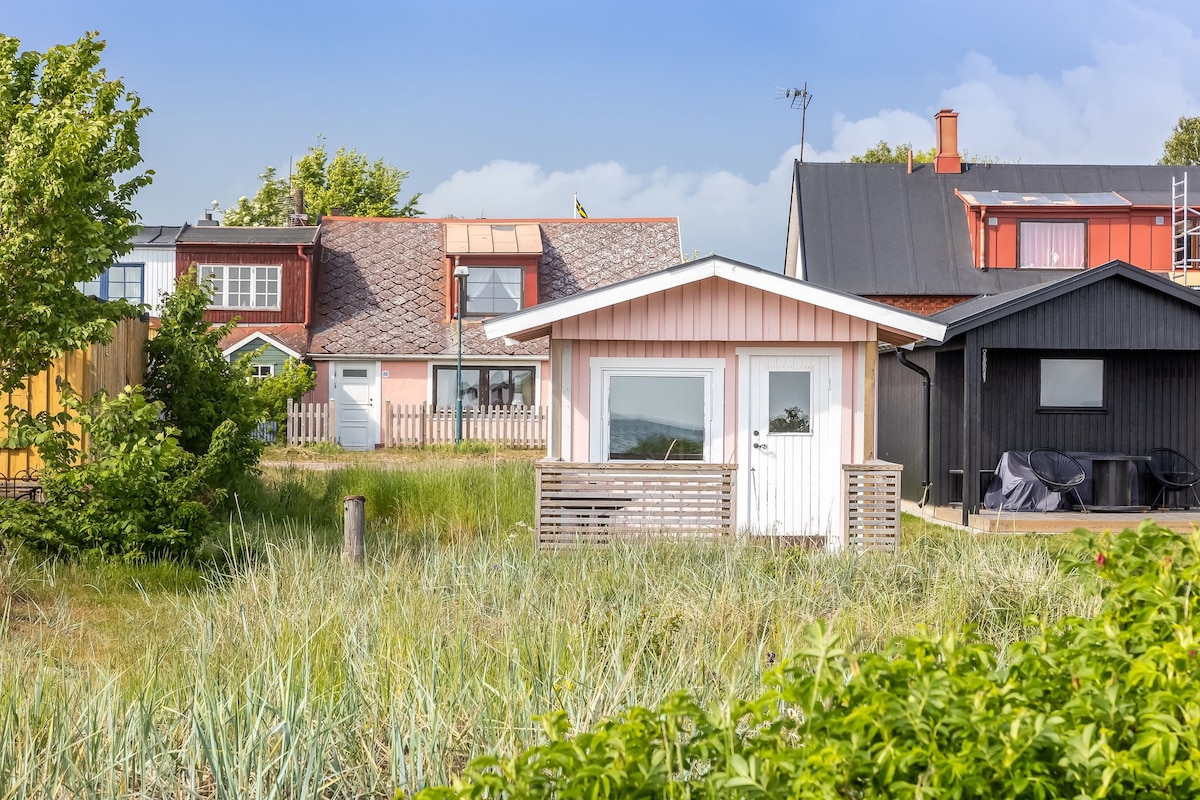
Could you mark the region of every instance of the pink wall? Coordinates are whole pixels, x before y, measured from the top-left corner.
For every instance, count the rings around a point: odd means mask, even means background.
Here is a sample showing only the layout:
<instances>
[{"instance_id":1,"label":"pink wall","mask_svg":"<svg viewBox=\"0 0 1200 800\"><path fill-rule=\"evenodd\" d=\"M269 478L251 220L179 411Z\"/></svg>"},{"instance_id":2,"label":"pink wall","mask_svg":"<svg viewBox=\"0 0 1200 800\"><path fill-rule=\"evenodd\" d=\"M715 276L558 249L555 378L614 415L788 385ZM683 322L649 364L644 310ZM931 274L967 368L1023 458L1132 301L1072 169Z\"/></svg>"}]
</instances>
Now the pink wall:
<instances>
[{"instance_id":1,"label":"pink wall","mask_svg":"<svg viewBox=\"0 0 1200 800\"><path fill-rule=\"evenodd\" d=\"M715 277L699 282L642 297L555 323L552 336L557 339L689 341L738 341L750 343L768 342L779 344L787 342L830 343L876 340L876 325L871 322Z\"/></svg>"},{"instance_id":2,"label":"pink wall","mask_svg":"<svg viewBox=\"0 0 1200 800\"><path fill-rule=\"evenodd\" d=\"M739 365L736 350L740 347L762 347L761 341L716 342L676 341L600 341L579 340L572 342L571 369L571 451L563 457L571 461L593 461L590 448L591 359L596 358L720 358L725 360L724 414L722 452L724 462L737 463L738 455ZM843 463L852 463L862 458L865 435L856 417L863 412L857 405L864 379L864 367L856 343L819 341L774 341L782 348L818 347L840 349L842 362L841 415L842 420L841 457Z\"/></svg>"},{"instance_id":3,"label":"pink wall","mask_svg":"<svg viewBox=\"0 0 1200 800\"><path fill-rule=\"evenodd\" d=\"M419 405L430 401L431 393L428 361L383 361L380 366L381 370L387 372L389 376L381 378L382 402L390 402L394 405Z\"/></svg>"}]
</instances>

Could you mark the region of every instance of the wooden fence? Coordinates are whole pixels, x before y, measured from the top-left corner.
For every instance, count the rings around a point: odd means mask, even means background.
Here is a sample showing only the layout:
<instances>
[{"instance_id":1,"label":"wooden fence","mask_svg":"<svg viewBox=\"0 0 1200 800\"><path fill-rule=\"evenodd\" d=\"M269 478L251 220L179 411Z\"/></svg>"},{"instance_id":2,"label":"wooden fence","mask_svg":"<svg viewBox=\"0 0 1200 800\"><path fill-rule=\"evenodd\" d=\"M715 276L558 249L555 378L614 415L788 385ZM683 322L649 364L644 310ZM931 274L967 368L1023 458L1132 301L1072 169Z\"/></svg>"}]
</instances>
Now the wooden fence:
<instances>
[{"instance_id":1,"label":"wooden fence","mask_svg":"<svg viewBox=\"0 0 1200 800\"><path fill-rule=\"evenodd\" d=\"M299 402L289 399L287 406L286 436L288 445L301 445L322 442L334 442L336 438L336 408L335 401L331 400L325 403L311 403Z\"/></svg>"},{"instance_id":2,"label":"wooden fence","mask_svg":"<svg viewBox=\"0 0 1200 800\"><path fill-rule=\"evenodd\" d=\"M604 543L614 536L643 536L712 537L733 535L735 527L734 484L736 465L730 464L644 462L634 463L583 463L541 462L537 464L535 537L540 547L560 547L583 543Z\"/></svg>"},{"instance_id":3,"label":"wooden fence","mask_svg":"<svg viewBox=\"0 0 1200 800\"><path fill-rule=\"evenodd\" d=\"M463 409L463 439L483 441L513 448L542 448L546 447L547 423L547 408L543 406L491 406L474 409ZM423 446L435 444L452 444L455 440L455 409L451 407L432 407L427 404L413 405L395 405L387 400L384 404L383 430L385 446Z\"/></svg>"},{"instance_id":4,"label":"wooden fence","mask_svg":"<svg viewBox=\"0 0 1200 800\"><path fill-rule=\"evenodd\" d=\"M546 407L530 406L492 407L463 410L463 438L488 442L515 448L545 448L548 423ZM386 447L423 446L438 444L453 444L455 440L455 410L451 408L435 408L428 405L397 405L385 400L382 420L383 442ZM288 401L287 444L294 445L336 441L336 408L333 400L326 403L307 403Z\"/></svg>"},{"instance_id":5,"label":"wooden fence","mask_svg":"<svg viewBox=\"0 0 1200 800\"><path fill-rule=\"evenodd\" d=\"M902 465L881 461L875 461L864 464L843 465L843 493L846 504L846 527L843 538L844 545L865 550L895 550L900 532L900 489Z\"/></svg>"}]
</instances>

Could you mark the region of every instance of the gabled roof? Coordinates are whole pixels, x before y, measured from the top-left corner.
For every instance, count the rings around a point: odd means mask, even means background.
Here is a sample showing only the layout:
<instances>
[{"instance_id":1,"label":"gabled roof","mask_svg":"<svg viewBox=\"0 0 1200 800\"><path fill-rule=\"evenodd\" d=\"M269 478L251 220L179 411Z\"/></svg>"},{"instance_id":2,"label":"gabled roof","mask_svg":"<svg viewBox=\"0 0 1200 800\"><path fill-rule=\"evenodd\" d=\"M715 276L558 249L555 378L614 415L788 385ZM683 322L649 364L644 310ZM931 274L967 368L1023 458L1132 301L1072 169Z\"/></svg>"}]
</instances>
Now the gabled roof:
<instances>
[{"instance_id":1,"label":"gabled roof","mask_svg":"<svg viewBox=\"0 0 1200 800\"><path fill-rule=\"evenodd\" d=\"M945 330L943 323L890 306L718 256L711 256L581 293L549 303L515 312L486 321L483 330L489 338L507 337L521 341L547 334L555 322L634 299L714 277L737 283L872 322L889 330L904 334L911 340L928 339L942 340Z\"/></svg>"},{"instance_id":2,"label":"gabled roof","mask_svg":"<svg viewBox=\"0 0 1200 800\"><path fill-rule=\"evenodd\" d=\"M227 358L232 354L250 344L258 342L262 345L274 346L288 356L298 360L303 358L302 353L284 343L281 338L277 338L262 330L256 330L249 335L237 338L239 333L245 333L239 328L235 328L227 338L222 342L224 346L223 355ZM285 334L290 332L276 332Z\"/></svg>"},{"instance_id":3,"label":"gabled roof","mask_svg":"<svg viewBox=\"0 0 1200 800\"><path fill-rule=\"evenodd\" d=\"M455 355L457 326L448 319L449 273L445 226L464 224L464 220L417 218L370 219L325 217L322 222L320 271L315 302L316 315L310 355ZM592 219L494 219L474 221L470 224L503 225L534 224L540 232L541 256L537 256L539 303L551 301L678 263L682 256L677 218L631 219ZM546 342L536 341L514 346L484 338L479 322L467 318L464 324L463 349L471 355L540 355L546 353Z\"/></svg>"},{"instance_id":4,"label":"gabled roof","mask_svg":"<svg viewBox=\"0 0 1200 800\"><path fill-rule=\"evenodd\" d=\"M1057 281L1075 270L976 269L963 201L955 191L977 198L996 192L1008 197L1041 197L1047 205L1053 197L1059 202L1099 202L1100 195L1114 193L1125 201L1106 199L1108 205L1171 205L1172 178L1188 174L1190 186L1200 187L1200 168L1172 166L1100 166L988 164L965 164L963 173L937 174L929 164L917 164L910 175L905 164L794 164L794 177L799 206L797 275L824 286L863 295L943 295L970 296L1006 292Z\"/></svg>"},{"instance_id":5,"label":"gabled roof","mask_svg":"<svg viewBox=\"0 0 1200 800\"><path fill-rule=\"evenodd\" d=\"M1165 277L1133 266L1123 261L1113 261L1101 266L1083 271L1053 283L994 295L978 297L932 315L929 319L946 325L945 341L966 332L1101 281L1122 278L1200 309L1200 292L1173 282Z\"/></svg>"},{"instance_id":6,"label":"gabled roof","mask_svg":"<svg viewBox=\"0 0 1200 800\"><path fill-rule=\"evenodd\" d=\"M187 227L178 235L177 244L230 244L253 245L313 245L321 228L316 226L263 227L240 226L201 225Z\"/></svg>"}]
</instances>

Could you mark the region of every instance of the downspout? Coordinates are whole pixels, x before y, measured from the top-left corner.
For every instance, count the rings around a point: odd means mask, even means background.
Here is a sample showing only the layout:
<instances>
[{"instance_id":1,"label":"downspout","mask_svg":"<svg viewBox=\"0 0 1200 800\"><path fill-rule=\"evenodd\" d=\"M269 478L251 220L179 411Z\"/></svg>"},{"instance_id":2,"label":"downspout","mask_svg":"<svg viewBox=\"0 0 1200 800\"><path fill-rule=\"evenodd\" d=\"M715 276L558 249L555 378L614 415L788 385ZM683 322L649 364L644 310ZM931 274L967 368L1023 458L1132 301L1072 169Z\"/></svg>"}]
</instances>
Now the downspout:
<instances>
[{"instance_id":1,"label":"downspout","mask_svg":"<svg viewBox=\"0 0 1200 800\"><path fill-rule=\"evenodd\" d=\"M900 363L907 368L919 374L923 378L924 394L924 475L922 483L923 493L918 505L921 509L927 503L932 486L930 481L931 465L931 381L929 373L922 367L909 361L906 356L904 350L897 348L895 352Z\"/></svg>"},{"instance_id":2,"label":"downspout","mask_svg":"<svg viewBox=\"0 0 1200 800\"><path fill-rule=\"evenodd\" d=\"M313 282L314 280L313 255L310 253L305 254L304 249L305 245L297 245L297 255L305 260L306 266L306 275L305 298L304 317L303 321L306 338L309 332L309 328L311 321L311 312L313 296Z\"/></svg>"}]
</instances>

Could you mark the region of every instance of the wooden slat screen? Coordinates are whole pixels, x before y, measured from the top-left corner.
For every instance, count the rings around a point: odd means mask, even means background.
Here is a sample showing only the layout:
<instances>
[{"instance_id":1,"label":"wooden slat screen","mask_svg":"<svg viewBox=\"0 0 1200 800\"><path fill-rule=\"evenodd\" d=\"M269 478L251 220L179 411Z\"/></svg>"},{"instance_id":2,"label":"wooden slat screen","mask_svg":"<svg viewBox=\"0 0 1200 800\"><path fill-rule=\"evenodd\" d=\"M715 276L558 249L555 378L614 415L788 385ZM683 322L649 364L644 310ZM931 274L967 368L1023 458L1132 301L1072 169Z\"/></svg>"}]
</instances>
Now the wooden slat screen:
<instances>
[{"instance_id":1,"label":"wooden slat screen","mask_svg":"<svg viewBox=\"0 0 1200 800\"><path fill-rule=\"evenodd\" d=\"M900 532L900 484L903 466L881 461L865 464L843 465L843 493L846 500L846 528L843 541L847 546L873 550L895 550Z\"/></svg>"},{"instance_id":2,"label":"wooden slat screen","mask_svg":"<svg viewBox=\"0 0 1200 800\"><path fill-rule=\"evenodd\" d=\"M542 462L537 464L536 541L540 547L558 547L586 543L605 543L615 536L660 536L709 537L733 535L735 527L734 488L735 464L645 463L582 463Z\"/></svg>"}]
</instances>

